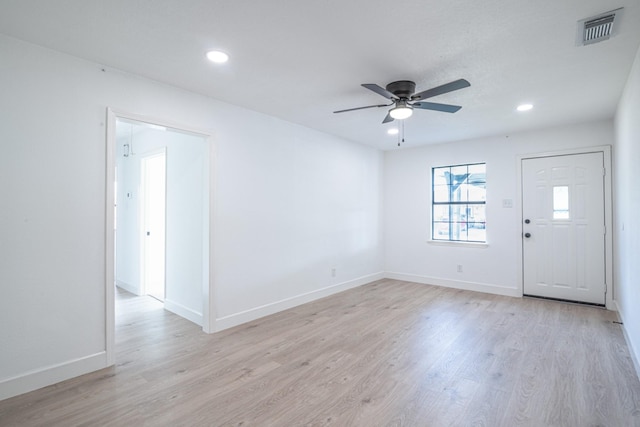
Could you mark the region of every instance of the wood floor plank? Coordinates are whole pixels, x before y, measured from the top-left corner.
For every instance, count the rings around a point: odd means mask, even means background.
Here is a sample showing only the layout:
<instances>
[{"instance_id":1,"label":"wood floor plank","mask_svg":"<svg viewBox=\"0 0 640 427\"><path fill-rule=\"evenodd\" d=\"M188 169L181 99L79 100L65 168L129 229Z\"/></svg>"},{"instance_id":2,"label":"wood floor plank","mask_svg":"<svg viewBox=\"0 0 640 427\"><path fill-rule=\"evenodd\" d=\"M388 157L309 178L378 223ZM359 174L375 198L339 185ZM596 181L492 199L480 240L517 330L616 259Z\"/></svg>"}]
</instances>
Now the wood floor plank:
<instances>
[{"instance_id":1,"label":"wood floor plank","mask_svg":"<svg viewBox=\"0 0 640 427\"><path fill-rule=\"evenodd\" d=\"M155 300L117 291L116 366L0 402L0 426L177 426L511 426L640 426L640 384L615 313L596 308L534 299L511 298L393 280L381 280L211 335L204 334L196 325L168 312Z\"/></svg>"}]
</instances>

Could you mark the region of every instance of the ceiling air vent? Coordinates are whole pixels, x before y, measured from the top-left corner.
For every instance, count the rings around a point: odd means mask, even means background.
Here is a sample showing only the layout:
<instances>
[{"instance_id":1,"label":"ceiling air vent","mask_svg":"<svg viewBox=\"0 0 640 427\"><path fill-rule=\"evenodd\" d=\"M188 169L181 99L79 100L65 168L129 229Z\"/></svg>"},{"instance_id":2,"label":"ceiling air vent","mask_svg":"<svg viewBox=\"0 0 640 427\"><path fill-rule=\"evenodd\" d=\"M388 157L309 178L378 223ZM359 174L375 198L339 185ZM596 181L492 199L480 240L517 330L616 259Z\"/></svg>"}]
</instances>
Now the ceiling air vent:
<instances>
[{"instance_id":1,"label":"ceiling air vent","mask_svg":"<svg viewBox=\"0 0 640 427\"><path fill-rule=\"evenodd\" d=\"M576 43L578 46L587 45L607 40L612 36L616 34L619 24L622 8L604 13L578 21L576 39Z\"/></svg>"}]
</instances>

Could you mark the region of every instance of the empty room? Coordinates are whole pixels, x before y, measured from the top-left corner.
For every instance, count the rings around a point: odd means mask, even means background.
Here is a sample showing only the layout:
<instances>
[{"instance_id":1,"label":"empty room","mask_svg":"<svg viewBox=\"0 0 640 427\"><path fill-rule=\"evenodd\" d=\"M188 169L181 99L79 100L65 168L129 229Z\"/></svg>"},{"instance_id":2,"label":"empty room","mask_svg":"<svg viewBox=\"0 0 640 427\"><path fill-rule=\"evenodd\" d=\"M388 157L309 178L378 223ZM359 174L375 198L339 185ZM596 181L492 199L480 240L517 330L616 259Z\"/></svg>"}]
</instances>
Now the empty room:
<instances>
[{"instance_id":1,"label":"empty room","mask_svg":"<svg viewBox=\"0 0 640 427\"><path fill-rule=\"evenodd\" d=\"M192 1L0 0L0 426L397 426L640 426L640 226L640 196L633 171L640 159L640 2L635 0L439 2L435 1Z\"/></svg>"}]
</instances>

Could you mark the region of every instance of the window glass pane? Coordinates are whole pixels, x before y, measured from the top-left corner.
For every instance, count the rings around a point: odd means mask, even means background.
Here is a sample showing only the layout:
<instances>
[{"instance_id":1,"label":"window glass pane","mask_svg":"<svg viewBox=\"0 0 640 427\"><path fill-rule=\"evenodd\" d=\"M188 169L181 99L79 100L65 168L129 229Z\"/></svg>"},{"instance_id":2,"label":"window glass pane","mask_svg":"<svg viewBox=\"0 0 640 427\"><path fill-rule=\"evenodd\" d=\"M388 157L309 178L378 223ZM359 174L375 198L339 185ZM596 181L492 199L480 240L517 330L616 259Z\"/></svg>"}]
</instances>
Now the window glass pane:
<instances>
[{"instance_id":1,"label":"window glass pane","mask_svg":"<svg viewBox=\"0 0 640 427\"><path fill-rule=\"evenodd\" d=\"M569 219L569 190L568 186L553 186L553 219Z\"/></svg>"},{"instance_id":2,"label":"window glass pane","mask_svg":"<svg viewBox=\"0 0 640 427\"><path fill-rule=\"evenodd\" d=\"M466 241L467 239L467 231L466 222L453 222L452 224L451 222L452 234L452 240L461 240Z\"/></svg>"},{"instance_id":3,"label":"window glass pane","mask_svg":"<svg viewBox=\"0 0 640 427\"><path fill-rule=\"evenodd\" d=\"M468 222L484 223L486 222L485 209L485 205L471 205L468 210Z\"/></svg>"},{"instance_id":4,"label":"window glass pane","mask_svg":"<svg viewBox=\"0 0 640 427\"><path fill-rule=\"evenodd\" d=\"M435 205L433 208L433 220L436 221L444 221L448 222L449 220L449 205Z\"/></svg>"},{"instance_id":5,"label":"window glass pane","mask_svg":"<svg viewBox=\"0 0 640 427\"><path fill-rule=\"evenodd\" d=\"M484 230L485 228L485 223L483 222L467 222L469 230Z\"/></svg>"},{"instance_id":6,"label":"window glass pane","mask_svg":"<svg viewBox=\"0 0 640 427\"><path fill-rule=\"evenodd\" d=\"M457 166L451 168L451 173L449 177L451 188L451 201L464 201L468 200L467 186L465 185L468 175L466 166Z\"/></svg>"},{"instance_id":7,"label":"window glass pane","mask_svg":"<svg viewBox=\"0 0 640 427\"><path fill-rule=\"evenodd\" d=\"M486 182L486 177L485 179L486 171L486 164L474 164L468 166L468 171L471 177L470 181L475 181L480 180L484 182Z\"/></svg>"},{"instance_id":8,"label":"window glass pane","mask_svg":"<svg viewBox=\"0 0 640 427\"><path fill-rule=\"evenodd\" d=\"M452 201L467 201L468 199L468 188L469 186L465 183L464 182L453 188L455 188L455 189L452 195Z\"/></svg>"},{"instance_id":9,"label":"window glass pane","mask_svg":"<svg viewBox=\"0 0 640 427\"><path fill-rule=\"evenodd\" d=\"M434 168L433 173L433 184L434 186L439 185L446 185L448 184L448 180L445 176L445 172L446 172L448 177L449 168L447 167L445 168Z\"/></svg>"},{"instance_id":10,"label":"window glass pane","mask_svg":"<svg viewBox=\"0 0 640 427\"><path fill-rule=\"evenodd\" d=\"M446 222L434 222L433 229L433 239L436 240L449 240L449 231L450 223Z\"/></svg>"},{"instance_id":11,"label":"window glass pane","mask_svg":"<svg viewBox=\"0 0 640 427\"><path fill-rule=\"evenodd\" d=\"M449 186L443 185L439 185L441 186L434 186L433 193L434 202L449 202Z\"/></svg>"},{"instance_id":12,"label":"window glass pane","mask_svg":"<svg viewBox=\"0 0 640 427\"><path fill-rule=\"evenodd\" d=\"M568 196L568 186L553 186L553 202L554 210L563 210L568 211L569 207Z\"/></svg>"},{"instance_id":13,"label":"window glass pane","mask_svg":"<svg viewBox=\"0 0 640 427\"><path fill-rule=\"evenodd\" d=\"M459 222L466 220L466 205L452 205L451 208L451 216L450 220L452 221Z\"/></svg>"},{"instance_id":14,"label":"window glass pane","mask_svg":"<svg viewBox=\"0 0 640 427\"><path fill-rule=\"evenodd\" d=\"M468 230L468 241L481 242L486 242L486 230L484 227L484 223L481 224L482 228L479 228L481 223L470 223Z\"/></svg>"},{"instance_id":15,"label":"window glass pane","mask_svg":"<svg viewBox=\"0 0 640 427\"><path fill-rule=\"evenodd\" d=\"M480 201L486 201L486 183L482 182L474 182L468 186L468 194L469 192L468 200L477 202Z\"/></svg>"},{"instance_id":16,"label":"window glass pane","mask_svg":"<svg viewBox=\"0 0 640 427\"><path fill-rule=\"evenodd\" d=\"M468 241L482 242L486 241L486 228L485 205L473 205L468 208L468 220L467 225L468 231Z\"/></svg>"}]
</instances>

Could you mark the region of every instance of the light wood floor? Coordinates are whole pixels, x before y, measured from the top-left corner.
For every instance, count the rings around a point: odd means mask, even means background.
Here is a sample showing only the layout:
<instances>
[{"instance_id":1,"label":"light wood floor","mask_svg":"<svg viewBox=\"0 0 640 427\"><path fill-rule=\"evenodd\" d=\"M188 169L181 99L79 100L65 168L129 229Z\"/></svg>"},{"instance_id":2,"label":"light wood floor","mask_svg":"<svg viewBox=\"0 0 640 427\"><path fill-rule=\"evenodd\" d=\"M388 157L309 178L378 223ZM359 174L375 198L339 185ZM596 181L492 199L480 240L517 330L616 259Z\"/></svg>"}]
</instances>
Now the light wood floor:
<instances>
[{"instance_id":1,"label":"light wood floor","mask_svg":"<svg viewBox=\"0 0 640 427\"><path fill-rule=\"evenodd\" d=\"M0 425L5 426L481 426L640 426L640 386L615 313L601 309L539 300L511 298L389 280L382 280L213 335L205 335L197 326L166 311L153 299L118 292L117 366L0 402Z\"/></svg>"}]
</instances>

